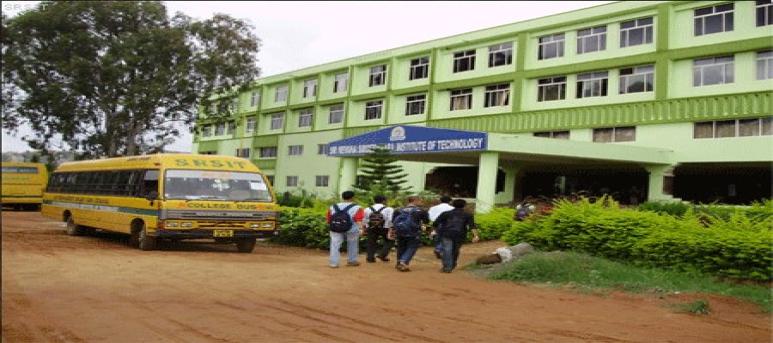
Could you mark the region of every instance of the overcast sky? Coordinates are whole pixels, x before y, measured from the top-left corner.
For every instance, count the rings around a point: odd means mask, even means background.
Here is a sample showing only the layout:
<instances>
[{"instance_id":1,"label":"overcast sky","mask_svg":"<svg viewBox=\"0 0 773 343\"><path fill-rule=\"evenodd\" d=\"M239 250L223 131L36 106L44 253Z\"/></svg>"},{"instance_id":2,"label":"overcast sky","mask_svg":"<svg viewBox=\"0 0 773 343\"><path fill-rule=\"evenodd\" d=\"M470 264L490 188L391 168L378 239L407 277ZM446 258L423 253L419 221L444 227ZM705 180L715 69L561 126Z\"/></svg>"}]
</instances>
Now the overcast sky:
<instances>
[{"instance_id":1,"label":"overcast sky","mask_svg":"<svg viewBox=\"0 0 773 343\"><path fill-rule=\"evenodd\" d=\"M223 13L250 21L263 44L259 55L259 65L262 69L262 77L355 56L467 32L603 4L611 1L533 1L511 2L222 2L173 2L166 2L170 14L179 11L196 18L209 18L215 13ZM16 138L3 131L2 140L2 151L26 151L29 147L19 138L31 132L23 128ZM29 2L7 1L2 3L2 10L9 17L35 4ZM178 151L190 151L192 146L190 134L185 134L167 149Z\"/></svg>"}]
</instances>

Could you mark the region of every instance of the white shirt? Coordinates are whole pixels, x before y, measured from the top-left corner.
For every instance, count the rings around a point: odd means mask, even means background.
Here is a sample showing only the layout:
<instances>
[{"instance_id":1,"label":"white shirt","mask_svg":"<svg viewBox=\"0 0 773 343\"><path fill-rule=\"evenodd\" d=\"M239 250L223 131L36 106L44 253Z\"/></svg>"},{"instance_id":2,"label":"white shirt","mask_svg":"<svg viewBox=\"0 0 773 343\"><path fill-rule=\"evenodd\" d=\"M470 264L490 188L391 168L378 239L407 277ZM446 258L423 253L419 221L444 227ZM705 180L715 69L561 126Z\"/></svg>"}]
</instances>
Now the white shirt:
<instances>
[{"instance_id":1,"label":"white shirt","mask_svg":"<svg viewBox=\"0 0 773 343\"><path fill-rule=\"evenodd\" d=\"M375 204L371 206L366 208L365 209L363 222L367 225L370 216L373 211L371 211L371 207L377 211L383 208L385 208L380 212L383 216L385 221L384 224L384 228L391 228L393 225L392 221L393 217L394 209L386 206L382 204Z\"/></svg>"},{"instance_id":2,"label":"white shirt","mask_svg":"<svg viewBox=\"0 0 773 343\"><path fill-rule=\"evenodd\" d=\"M443 213L454 209L454 207L447 203L441 203L437 205L430 208L428 212L429 218L433 222Z\"/></svg>"}]
</instances>

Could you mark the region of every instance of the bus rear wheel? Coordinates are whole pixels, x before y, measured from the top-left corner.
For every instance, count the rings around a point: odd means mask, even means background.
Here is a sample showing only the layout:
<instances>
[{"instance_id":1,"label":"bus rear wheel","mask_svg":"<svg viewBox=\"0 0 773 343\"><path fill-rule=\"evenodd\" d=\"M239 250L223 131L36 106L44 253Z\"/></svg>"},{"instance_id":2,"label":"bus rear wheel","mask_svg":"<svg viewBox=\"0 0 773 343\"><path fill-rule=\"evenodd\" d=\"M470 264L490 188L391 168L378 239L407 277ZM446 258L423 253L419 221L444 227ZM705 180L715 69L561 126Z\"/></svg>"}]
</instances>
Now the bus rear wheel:
<instances>
[{"instance_id":1,"label":"bus rear wheel","mask_svg":"<svg viewBox=\"0 0 773 343\"><path fill-rule=\"evenodd\" d=\"M254 238L242 238L238 240L237 240L236 244L238 252L243 253L252 253L256 244L256 239Z\"/></svg>"},{"instance_id":2,"label":"bus rear wheel","mask_svg":"<svg viewBox=\"0 0 773 343\"><path fill-rule=\"evenodd\" d=\"M82 226L75 224L74 220L72 216L69 216L67 220L66 227L66 233L71 236L79 236L84 234L84 230Z\"/></svg>"}]
</instances>

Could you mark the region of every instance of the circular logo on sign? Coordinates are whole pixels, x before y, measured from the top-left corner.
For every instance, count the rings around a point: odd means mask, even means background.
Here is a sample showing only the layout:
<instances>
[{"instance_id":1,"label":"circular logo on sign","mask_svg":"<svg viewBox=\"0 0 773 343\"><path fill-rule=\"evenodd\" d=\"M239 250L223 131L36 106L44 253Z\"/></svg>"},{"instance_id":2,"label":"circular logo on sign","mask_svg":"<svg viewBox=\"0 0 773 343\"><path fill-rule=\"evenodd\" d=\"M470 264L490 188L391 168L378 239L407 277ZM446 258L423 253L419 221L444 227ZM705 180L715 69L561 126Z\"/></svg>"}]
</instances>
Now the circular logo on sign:
<instances>
[{"instance_id":1,"label":"circular logo on sign","mask_svg":"<svg viewBox=\"0 0 773 343\"><path fill-rule=\"evenodd\" d=\"M405 129L399 126L398 126L394 128L393 128L390 135L390 141L401 141L406 139L405 133Z\"/></svg>"}]
</instances>

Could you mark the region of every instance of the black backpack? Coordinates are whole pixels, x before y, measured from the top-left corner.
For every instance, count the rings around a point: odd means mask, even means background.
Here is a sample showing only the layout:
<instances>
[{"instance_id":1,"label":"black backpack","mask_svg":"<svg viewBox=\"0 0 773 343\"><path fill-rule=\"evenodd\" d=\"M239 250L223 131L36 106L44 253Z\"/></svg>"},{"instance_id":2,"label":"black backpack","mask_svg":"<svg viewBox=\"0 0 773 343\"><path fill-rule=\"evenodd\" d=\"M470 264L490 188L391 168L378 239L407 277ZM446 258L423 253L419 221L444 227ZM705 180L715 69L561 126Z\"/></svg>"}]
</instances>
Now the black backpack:
<instances>
[{"instance_id":1,"label":"black backpack","mask_svg":"<svg viewBox=\"0 0 773 343\"><path fill-rule=\"evenodd\" d=\"M441 234L445 236L452 237L460 237L464 235L466 230L466 213L454 211L449 213L448 212L448 216L441 229Z\"/></svg>"},{"instance_id":2,"label":"black backpack","mask_svg":"<svg viewBox=\"0 0 773 343\"><path fill-rule=\"evenodd\" d=\"M384 228L385 220L384 215L380 212L386 208L386 206L384 206L378 210L376 210L372 207L368 207L371 211L368 220L368 228L380 229Z\"/></svg>"},{"instance_id":3,"label":"black backpack","mask_svg":"<svg viewBox=\"0 0 773 343\"><path fill-rule=\"evenodd\" d=\"M421 226L416 218L415 213L419 210L414 207L408 207L399 211L398 215L394 218L393 223L394 228L397 236L402 237L414 237L420 235Z\"/></svg>"},{"instance_id":4,"label":"black backpack","mask_svg":"<svg viewBox=\"0 0 773 343\"><path fill-rule=\"evenodd\" d=\"M348 212L352 208L357 205L351 204L344 208L345 209L340 209L337 204L333 205L334 213L332 214L330 219L329 230L333 232L342 233L346 232L352 229L353 222L351 217Z\"/></svg>"}]
</instances>

